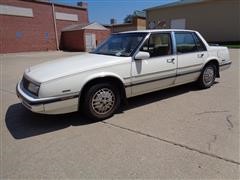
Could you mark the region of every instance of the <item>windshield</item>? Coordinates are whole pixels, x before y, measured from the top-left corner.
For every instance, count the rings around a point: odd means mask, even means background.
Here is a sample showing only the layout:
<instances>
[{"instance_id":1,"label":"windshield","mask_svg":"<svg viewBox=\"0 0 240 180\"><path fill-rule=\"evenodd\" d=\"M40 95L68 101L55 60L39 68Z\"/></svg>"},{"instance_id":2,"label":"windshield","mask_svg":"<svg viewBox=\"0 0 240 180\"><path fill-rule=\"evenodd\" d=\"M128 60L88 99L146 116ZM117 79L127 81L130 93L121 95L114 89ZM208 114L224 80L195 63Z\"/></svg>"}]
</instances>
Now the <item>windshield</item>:
<instances>
[{"instance_id":1,"label":"windshield","mask_svg":"<svg viewBox=\"0 0 240 180\"><path fill-rule=\"evenodd\" d=\"M132 53L136 50L138 46L144 39L147 34L148 33L125 33L121 34L114 34L110 36L111 37L107 40L91 53L108 55L118 56L122 56L126 57L131 56Z\"/></svg>"}]
</instances>

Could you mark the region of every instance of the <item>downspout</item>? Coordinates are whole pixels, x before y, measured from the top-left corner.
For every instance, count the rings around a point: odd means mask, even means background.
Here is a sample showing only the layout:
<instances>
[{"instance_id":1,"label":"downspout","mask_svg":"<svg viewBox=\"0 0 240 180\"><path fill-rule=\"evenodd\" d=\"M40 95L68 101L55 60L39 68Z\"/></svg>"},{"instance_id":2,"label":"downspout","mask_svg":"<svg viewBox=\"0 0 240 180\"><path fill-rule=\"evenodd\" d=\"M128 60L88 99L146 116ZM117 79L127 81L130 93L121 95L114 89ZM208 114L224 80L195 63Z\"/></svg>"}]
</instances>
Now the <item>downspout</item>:
<instances>
[{"instance_id":1,"label":"downspout","mask_svg":"<svg viewBox=\"0 0 240 180\"><path fill-rule=\"evenodd\" d=\"M59 43L58 36L57 27L56 20L55 9L53 1L52 3L51 1L52 7L53 18L54 24L54 29L55 33L56 43L57 50L59 50Z\"/></svg>"}]
</instances>

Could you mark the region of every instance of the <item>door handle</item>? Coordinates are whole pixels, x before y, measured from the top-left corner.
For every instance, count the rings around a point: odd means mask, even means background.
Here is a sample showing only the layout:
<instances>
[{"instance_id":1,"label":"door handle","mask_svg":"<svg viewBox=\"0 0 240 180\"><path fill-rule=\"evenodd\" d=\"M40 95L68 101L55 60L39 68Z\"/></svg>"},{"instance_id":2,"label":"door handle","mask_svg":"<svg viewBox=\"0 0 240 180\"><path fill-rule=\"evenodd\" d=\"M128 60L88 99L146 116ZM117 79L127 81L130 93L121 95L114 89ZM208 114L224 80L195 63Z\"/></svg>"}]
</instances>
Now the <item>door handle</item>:
<instances>
[{"instance_id":1,"label":"door handle","mask_svg":"<svg viewBox=\"0 0 240 180\"><path fill-rule=\"evenodd\" d=\"M172 59L167 59L167 63L174 63L175 59L176 58L170 58Z\"/></svg>"},{"instance_id":2,"label":"door handle","mask_svg":"<svg viewBox=\"0 0 240 180\"><path fill-rule=\"evenodd\" d=\"M198 54L197 57L199 58L203 58L204 54L205 53L200 53L202 54Z\"/></svg>"}]
</instances>

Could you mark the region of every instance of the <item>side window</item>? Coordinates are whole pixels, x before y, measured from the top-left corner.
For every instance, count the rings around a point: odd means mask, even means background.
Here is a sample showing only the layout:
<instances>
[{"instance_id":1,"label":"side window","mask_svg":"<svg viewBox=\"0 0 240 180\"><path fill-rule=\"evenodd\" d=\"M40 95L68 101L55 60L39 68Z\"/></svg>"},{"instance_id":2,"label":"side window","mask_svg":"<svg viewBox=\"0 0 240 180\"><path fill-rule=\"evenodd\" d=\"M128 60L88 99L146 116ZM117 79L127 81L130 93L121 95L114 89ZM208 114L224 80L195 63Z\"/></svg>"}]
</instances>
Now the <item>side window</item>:
<instances>
[{"instance_id":1,"label":"side window","mask_svg":"<svg viewBox=\"0 0 240 180\"><path fill-rule=\"evenodd\" d=\"M194 40L195 40L198 51L206 51L206 48L204 44L198 36L194 33L193 32Z\"/></svg>"},{"instance_id":2,"label":"side window","mask_svg":"<svg viewBox=\"0 0 240 180\"><path fill-rule=\"evenodd\" d=\"M172 54L171 39L170 34L168 33L163 33L159 34L152 34L149 39L149 40L145 42L141 49L141 51L149 52L150 53L150 57L154 57L170 55Z\"/></svg>"},{"instance_id":3,"label":"side window","mask_svg":"<svg viewBox=\"0 0 240 180\"><path fill-rule=\"evenodd\" d=\"M187 53L194 52L198 51L198 49L195 43L194 37L193 37L192 33L182 32L184 33L177 33L179 32L175 33L176 42L177 50L178 53Z\"/></svg>"}]
</instances>

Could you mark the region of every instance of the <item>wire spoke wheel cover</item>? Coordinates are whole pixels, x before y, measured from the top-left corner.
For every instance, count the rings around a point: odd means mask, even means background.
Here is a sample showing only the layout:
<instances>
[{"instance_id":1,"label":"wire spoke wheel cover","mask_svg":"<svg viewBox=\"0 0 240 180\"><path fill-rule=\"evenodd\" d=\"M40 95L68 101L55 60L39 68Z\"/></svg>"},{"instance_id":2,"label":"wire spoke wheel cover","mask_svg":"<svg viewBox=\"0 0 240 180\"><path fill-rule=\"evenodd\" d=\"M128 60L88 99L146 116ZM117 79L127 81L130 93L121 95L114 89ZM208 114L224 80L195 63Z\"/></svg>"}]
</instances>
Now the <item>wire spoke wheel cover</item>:
<instances>
[{"instance_id":1,"label":"wire spoke wheel cover","mask_svg":"<svg viewBox=\"0 0 240 180\"><path fill-rule=\"evenodd\" d=\"M206 68L203 73L203 83L207 86L213 83L215 74L214 69L212 66L210 66Z\"/></svg>"},{"instance_id":2,"label":"wire spoke wheel cover","mask_svg":"<svg viewBox=\"0 0 240 180\"><path fill-rule=\"evenodd\" d=\"M106 114L110 112L113 108L115 104L115 99L116 99L114 94L112 90L108 88L104 88L100 89L95 93L94 94L91 101L92 109L93 109L95 113L100 114Z\"/></svg>"}]
</instances>

